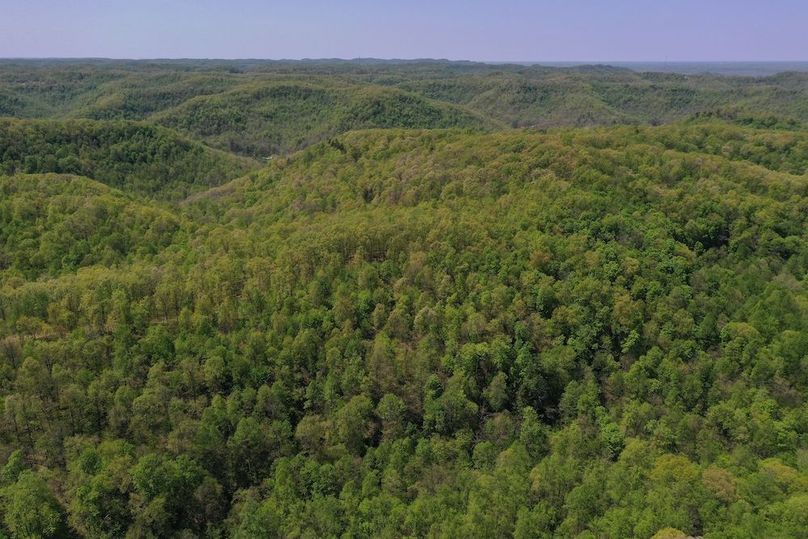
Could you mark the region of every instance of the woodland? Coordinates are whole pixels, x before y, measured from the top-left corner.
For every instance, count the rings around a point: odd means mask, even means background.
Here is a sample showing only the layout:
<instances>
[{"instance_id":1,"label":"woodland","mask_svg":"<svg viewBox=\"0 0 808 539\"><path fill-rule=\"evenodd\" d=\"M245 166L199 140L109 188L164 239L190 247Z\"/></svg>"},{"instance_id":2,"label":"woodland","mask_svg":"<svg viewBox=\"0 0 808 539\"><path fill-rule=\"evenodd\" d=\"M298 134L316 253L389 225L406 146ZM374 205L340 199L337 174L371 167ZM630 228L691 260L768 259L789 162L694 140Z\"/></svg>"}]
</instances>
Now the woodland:
<instances>
[{"instance_id":1,"label":"woodland","mask_svg":"<svg viewBox=\"0 0 808 539\"><path fill-rule=\"evenodd\" d=\"M786 73L765 77L646 73L604 66L558 68L461 62L77 61L0 60L0 537L224 537L644 538L794 538L808 535L808 73Z\"/></svg>"}]
</instances>

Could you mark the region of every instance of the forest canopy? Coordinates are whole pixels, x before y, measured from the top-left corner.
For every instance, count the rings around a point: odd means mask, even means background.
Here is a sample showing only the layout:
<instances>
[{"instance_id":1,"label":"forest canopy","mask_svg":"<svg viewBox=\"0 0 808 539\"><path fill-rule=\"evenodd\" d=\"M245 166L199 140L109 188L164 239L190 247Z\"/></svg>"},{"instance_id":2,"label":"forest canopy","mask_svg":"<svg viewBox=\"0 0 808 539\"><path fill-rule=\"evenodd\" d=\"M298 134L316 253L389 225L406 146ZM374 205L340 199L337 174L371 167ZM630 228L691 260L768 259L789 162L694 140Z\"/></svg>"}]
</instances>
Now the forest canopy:
<instances>
[{"instance_id":1,"label":"forest canopy","mask_svg":"<svg viewBox=\"0 0 808 539\"><path fill-rule=\"evenodd\" d=\"M808 138L802 74L756 79L459 65L347 66L216 65L0 65L0 105L7 114L50 118L0 120L0 518L3 532L14 537L480 537L673 538L800 537L808 527ZM198 122L217 113L242 143L279 152L263 162L236 154ZM557 115L578 107L595 116L562 122ZM554 84L587 86L582 102ZM721 106L691 110L707 94ZM275 140L264 135L272 125L282 126Z\"/></svg>"}]
</instances>

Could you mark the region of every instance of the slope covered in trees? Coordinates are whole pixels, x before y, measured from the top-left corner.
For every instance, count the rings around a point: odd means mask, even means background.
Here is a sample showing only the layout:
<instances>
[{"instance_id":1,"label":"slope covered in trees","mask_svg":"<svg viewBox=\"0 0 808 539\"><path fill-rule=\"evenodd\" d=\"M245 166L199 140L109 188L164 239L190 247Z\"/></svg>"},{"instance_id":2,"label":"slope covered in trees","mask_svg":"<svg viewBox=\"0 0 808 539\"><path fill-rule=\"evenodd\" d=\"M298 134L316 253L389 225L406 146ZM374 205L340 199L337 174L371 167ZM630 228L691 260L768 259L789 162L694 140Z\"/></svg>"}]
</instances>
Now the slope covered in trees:
<instances>
[{"instance_id":1,"label":"slope covered in trees","mask_svg":"<svg viewBox=\"0 0 808 539\"><path fill-rule=\"evenodd\" d=\"M739 116L773 116L804 122L808 119L807 96L808 74L798 73L759 78L651 73L638 74L624 69L593 67L585 69L549 70L545 68L526 68L517 72L506 72L499 74L470 74L444 79L403 80L400 86L430 97L460 104L510 125L539 127L608 125L621 123L658 124L684 119L694 114L722 109L727 113Z\"/></svg>"},{"instance_id":2,"label":"slope covered in trees","mask_svg":"<svg viewBox=\"0 0 808 539\"><path fill-rule=\"evenodd\" d=\"M172 215L85 180L46 176L6 178L1 185L8 201L0 216L23 241L5 241L0 296L2 511L4 527L18 535L273 537L681 537L797 537L808 525L808 271L808 132L791 127L760 129L705 118L666 126L497 132L381 129L346 133L272 162L265 169L186 200ZM66 239L68 249L82 239L94 247L82 258L62 255L61 265L30 264L48 238L70 230L110 226L99 206L129 216L127 240L111 246L100 237ZM37 188L53 199L49 205L29 200ZM174 224L153 231L157 215Z\"/></svg>"},{"instance_id":3,"label":"slope covered in trees","mask_svg":"<svg viewBox=\"0 0 808 539\"><path fill-rule=\"evenodd\" d=\"M0 171L6 174L23 173L64 173L90 177L108 185L134 193L172 199L180 199L192 192L218 185L257 168L258 163L214 150L203 145L183 138L171 131L160 127L131 122L100 122L85 120L53 121L17 120L0 120Z\"/></svg>"},{"instance_id":4,"label":"slope covered in trees","mask_svg":"<svg viewBox=\"0 0 808 539\"><path fill-rule=\"evenodd\" d=\"M216 147L254 158L289 152L351 129L382 127L419 128L469 127L474 128L583 126L668 123L688 118L697 113L719 112L726 117L807 125L808 114L808 74L788 73L766 77L731 77L706 74L638 73L625 69L602 66L564 68L512 65L493 65L464 62L325 62L207 61L162 62L80 61L0 61L0 115L24 118L71 118L144 120L173 127Z\"/></svg>"},{"instance_id":5,"label":"slope covered in trees","mask_svg":"<svg viewBox=\"0 0 808 539\"><path fill-rule=\"evenodd\" d=\"M4 276L10 278L20 275L31 278L43 273L57 274L87 266L102 264L108 266L120 264L128 257L142 259L155 254L173 242L181 227L181 220L168 211L150 207L128 198L124 194L89 179L68 175L44 174L31 174L0 178L0 271L12 268Z\"/></svg>"},{"instance_id":6,"label":"slope covered in trees","mask_svg":"<svg viewBox=\"0 0 808 539\"><path fill-rule=\"evenodd\" d=\"M351 85L337 86L290 81L244 85L230 91L210 96L200 96L153 117L156 122L188 133L214 146L234 152L257 157L283 153L302 148L330 136L354 129L399 127L408 128L438 128L459 127L482 128L493 124L468 110L446 103L436 102L414 94L384 87Z\"/></svg>"}]
</instances>

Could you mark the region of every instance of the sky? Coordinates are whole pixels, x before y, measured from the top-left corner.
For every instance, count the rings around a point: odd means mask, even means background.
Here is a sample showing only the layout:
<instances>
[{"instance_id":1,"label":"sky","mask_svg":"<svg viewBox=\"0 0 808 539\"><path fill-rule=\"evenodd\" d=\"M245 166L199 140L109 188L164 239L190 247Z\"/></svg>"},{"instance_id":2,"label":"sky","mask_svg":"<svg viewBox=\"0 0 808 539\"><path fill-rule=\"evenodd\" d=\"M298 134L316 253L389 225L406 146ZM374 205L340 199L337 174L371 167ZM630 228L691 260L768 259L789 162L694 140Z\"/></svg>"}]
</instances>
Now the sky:
<instances>
[{"instance_id":1,"label":"sky","mask_svg":"<svg viewBox=\"0 0 808 539\"><path fill-rule=\"evenodd\" d=\"M808 0L412 0L404 1L370 0L293 1L253 0L126 0L0 0L0 57L209 58L439 58L486 61L808 61Z\"/></svg>"}]
</instances>

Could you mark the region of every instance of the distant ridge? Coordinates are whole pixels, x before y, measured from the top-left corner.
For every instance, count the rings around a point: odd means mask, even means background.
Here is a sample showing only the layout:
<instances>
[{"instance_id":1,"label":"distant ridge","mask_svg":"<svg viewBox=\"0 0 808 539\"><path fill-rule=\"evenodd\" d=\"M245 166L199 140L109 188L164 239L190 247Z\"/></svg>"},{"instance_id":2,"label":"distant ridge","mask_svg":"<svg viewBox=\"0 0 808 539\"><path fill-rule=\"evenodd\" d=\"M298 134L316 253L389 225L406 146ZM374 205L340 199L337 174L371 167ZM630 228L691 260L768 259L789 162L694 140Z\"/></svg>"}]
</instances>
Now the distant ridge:
<instances>
[{"instance_id":1,"label":"distant ridge","mask_svg":"<svg viewBox=\"0 0 808 539\"><path fill-rule=\"evenodd\" d=\"M785 72L808 72L808 61L622 61L618 60L600 61L585 60L579 61L507 60L498 61L454 60L442 58L375 58L371 57L339 58L264 59L260 58L141 58L137 59L125 58L87 57L66 58L56 57L30 58L0 57L0 65L11 63L32 63L36 64L59 63L126 64L155 65L238 65L244 67L291 65L363 65L367 66L440 65L460 67L511 66L562 68L621 68L639 72L656 72L690 74L708 73L731 76L767 76Z\"/></svg>"}]
</instances>

